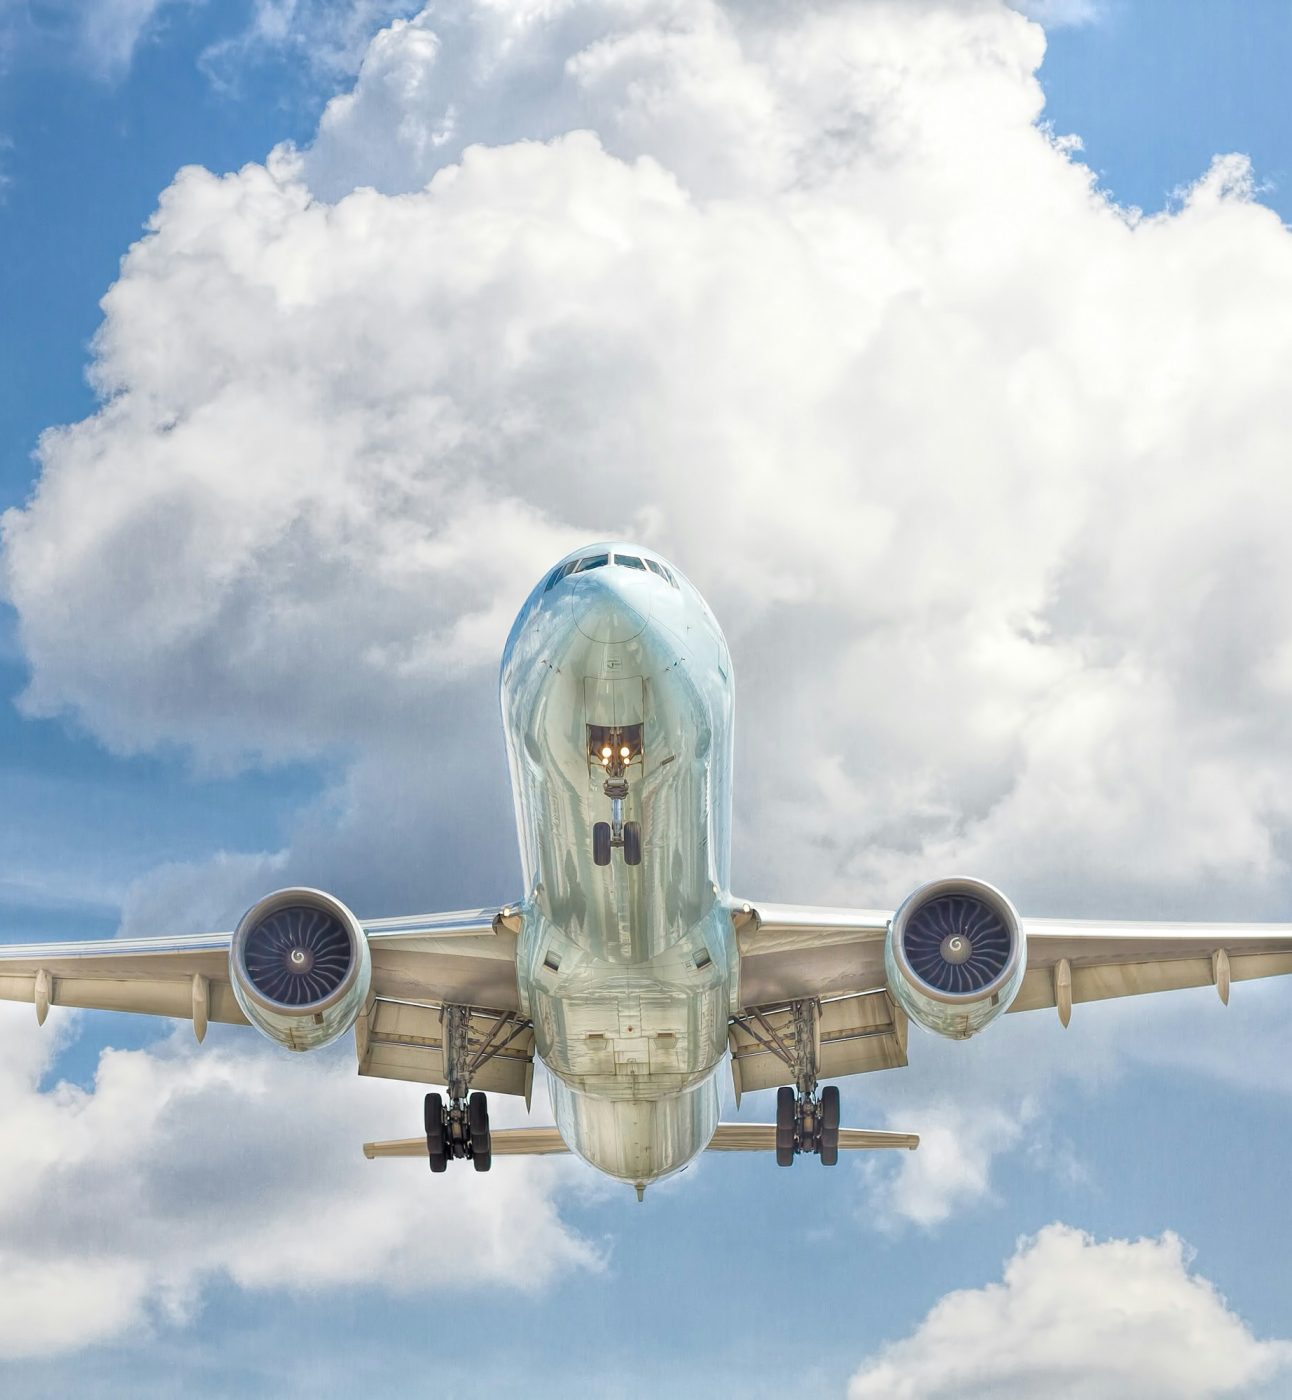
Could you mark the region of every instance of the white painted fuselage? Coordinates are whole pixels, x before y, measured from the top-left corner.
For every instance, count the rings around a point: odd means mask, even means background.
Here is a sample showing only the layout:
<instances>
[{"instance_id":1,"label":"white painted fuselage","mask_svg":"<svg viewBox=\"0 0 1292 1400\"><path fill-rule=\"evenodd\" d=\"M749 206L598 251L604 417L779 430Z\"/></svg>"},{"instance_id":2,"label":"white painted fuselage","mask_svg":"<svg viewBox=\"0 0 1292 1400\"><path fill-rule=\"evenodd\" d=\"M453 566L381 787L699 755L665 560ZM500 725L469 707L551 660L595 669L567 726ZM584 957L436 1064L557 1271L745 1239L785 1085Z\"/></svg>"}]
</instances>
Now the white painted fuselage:
<instances>
[{"instance_id":1,"label":"white painted fuselage","mask_svg":"<svg viewBox=\"0 0 1292 1400\"><path fill-rule=\"evenodd\" d=\"M517 967L521 1005L533 1022L537 1053L550 1072L557 1125L569 1148L597 1168L626 1182L647 1183L680 1170L707 1146L719 1119L718 1072L724 1057L737 973L729 893L732 738L731 664L722 632L698 592L658 555L630 544L588 546L567 557L586 566L561 578L559 567L539 582L518 615L503 655L501 699L516 807L525 888ZM629 751L620 818L640 826L641 864L629 865L618 847L605 865L594 860L594 825L614 816L605 785L614 772L601 760L610 734Z\"/></svg>"}]
</instances>

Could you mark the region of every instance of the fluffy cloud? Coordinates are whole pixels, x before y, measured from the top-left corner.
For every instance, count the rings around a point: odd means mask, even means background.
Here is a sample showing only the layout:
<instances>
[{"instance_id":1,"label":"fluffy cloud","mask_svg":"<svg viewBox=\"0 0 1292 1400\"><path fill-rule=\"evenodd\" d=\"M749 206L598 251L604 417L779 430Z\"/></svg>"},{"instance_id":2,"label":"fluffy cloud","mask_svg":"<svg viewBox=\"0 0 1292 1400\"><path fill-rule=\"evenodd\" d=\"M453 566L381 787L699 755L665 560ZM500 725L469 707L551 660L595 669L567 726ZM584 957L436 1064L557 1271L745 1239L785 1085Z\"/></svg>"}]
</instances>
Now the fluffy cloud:
<instances>
[{"instance_id":1,"label":"fluffy cloud","mask_svg":"<svg viewBox=\"0 0 1292 1400\"><path fill-rule=\"evenodd\" d=\"M1251 913L1283 891L1292 636L1288 563L1277 528L1291 330L1272 310L1292 277L1289 234L1253 197L1244 161L1220 159L1171 213L1137 221L1108 206L1070 150L1039 131L1041 31L1004 6L946 4L739 8L643 3L477 6L449 20L432 11L376 37L353 92L331 104L314 146L226 176L181 171L107 297L93 365L102 411L45 437L37 496L5 519L7 586L32 666L31 711L69 711L124 751L177 741L211 764L336 752L384 753L391 772L490 742L483 703L507 623L530 581L570 543L611 530L647 535L697 576L728 625L743 685L741 869L760 868L774 895L890 899L927 871L965 865L1001 879L1026 904L1059 891L1070 908L1112 888L1125 909L1230 884Z\"/></svg>"},{"instance_id":2,"label":"fluffy cloud","mask_svg":"<svg viewBox=\"0 0 1292 1400\"><path fill-rule=\"evenodd\" d=\"M945 1400L970 1394L1006 1400L1042 1395L1070 1400L1090 1400L1109 1395L1132 1395L1160 1400L1198 1400L1249 1391L1292 1364L1292 1341L1259 1341L1208 1281L1191 1271L1191 1253L1173 1233L1155 1239L1098 1241L1059 1223L1024 1241L1006 1264L1002 1282L949 1294L938 1302L911 1336L884 1349L853 1375L849 1400Z\"/></svg>"},{"instance_id":3,"label":"fluffy cloud","mask_svg":"<svg viewBox=\"0 0 1292 1400\"><path fill-rule=\"evenodd\" d=\"M1049 28L1084 25L1094 23L1101 19L1105 12L1104 0L1011 0L1015 8Z\"/></svg>"},{"instance_id":4,"label":"fluffy cloud","mask_svg":"<svg viewBox=\"0 0 1292 1400\"><path fill-rule=\"evenodd\" d=\"M301 1058L213 1030L211 1045L196 1050L182 1032L148 1051L104 1051L89 1091L64 1082L41 1086L58 1041L34 1034L30 1008L0 1007L0 1112L6 1146L0 1165L0 1273L24 1284L9 1293L0 1323L0 1357L40 1356L190 1317L208 1284L223 1278L251 1291L374 1288L399 1293L432 1292L449 1279L438 1260L453 1255L453 1286L538 1289L568 1271L601 1267L601 1254L562 1221L557 1195L581 1170L569 1162L505 1161L485 1178L456 1172L430 1181L423 1162L367 1163L358 1149L365 1138L413 1135L421 1103L416 1086L358 1079L346 1054ZM517 1113L500 1100L494 1116L504 1123ZM49 1028L70 1023L56 1014Z\"/></svg>"},{"instance_id":5,"label":"fluffy cloud","mask_svg":"<svg viewBox=\"0 0 1292 1400\"><path fill-rule=\"evenodd\" d=\"M267 59L292 61L314 78L334 78L355 73L375 30L398 16L405 16L418 7L398 0L295 0L254 0L245 28L210 45L200 56L200 66L218 88L234 93L245 70Z\"/></svg>"}]
</instances>

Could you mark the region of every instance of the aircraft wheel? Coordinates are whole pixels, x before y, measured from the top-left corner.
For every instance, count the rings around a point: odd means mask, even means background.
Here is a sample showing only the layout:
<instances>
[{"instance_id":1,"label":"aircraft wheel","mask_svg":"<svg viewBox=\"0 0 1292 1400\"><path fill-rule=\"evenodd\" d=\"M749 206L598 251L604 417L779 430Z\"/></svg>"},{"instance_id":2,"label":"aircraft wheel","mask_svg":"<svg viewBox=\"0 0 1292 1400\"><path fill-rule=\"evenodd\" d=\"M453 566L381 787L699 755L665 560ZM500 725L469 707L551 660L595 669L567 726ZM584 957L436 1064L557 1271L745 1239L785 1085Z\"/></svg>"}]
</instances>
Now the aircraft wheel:
<instances>
[{"instance_id":1,"label":"aircraft wheel","mask_svg":"<svg viewBox=\"0 0 1292 1400\"><path fill-rule=\"evenodd\" d=\"M443 1130L443 1099L439 1093L429 1092L425 1095L424 1104L424 1128L427 1135L438 1134L442 1142Z\"/></svg>"},{"instance_id":2,"label":"aircraft wheel","mask_svg":"<svg viewBox=\"0 0 1292 1400\"><path fill-rule=\"evenodd\" d=\"M796 1092L792 1087L784 1086L778 1089L777 1100L776 1139L776 1160L778 1166L792 1166L794 1158L794 1132L796 1117Z\"/></svg>"},{"instance_id":3,"label":"aircraft wheel","mask_svg":"<svg viewBox=\"0 0 1292 1400\"><path fill-rule=\"evenodd\" d=\"M610 863L611 855L611 830L609 824L604 822L594 824L593 831L593 853L594 863L599 866L605 866Z\"/></svg>"},{"instance_id":4,"label":"aircraft wheel","mask_svg":"<svg viewBox=\"0 0 1292 1400\"><path fill-rule=\"evenodd\" d=\"M641 862L641 832L639 822L629 822L624 825L623 832L623 847L625 864L629 866L638 866Z\"/></svg>"},{"instance_id":5,"label":"aircraft wheel","mask_svg":"<svg viewBox=\"0 0 1292 1400\"><path fill-rule=\"evenodd\" d=\"M486 1093L476 1091L470 1094L467 1107L467 1120L470 1133L472 1158L474 1169L478 1172L489 1171L491 1164L491 1143L488 1104Z\"/></svg>"},{"instance_id":6,"label":"aircraft wheel","mask_svg":"<svg viewBox=\"0 0 1292 1400\"><path fill-rule=\"evenodd\" d=\"M489 1146L490 1128L487 1095L479 1091L470 1093L468 1104L468 1121L473 1147L478 1144L487 1150Z\"/></svg>"},{"instance_id":7,"label":"aircraft wheel","mask_svg":"<svg viewBox=\"0 0 1292 1400\"><path fill-rule=\"evenodd\" d=\"M837 1086L828 1085L821 1090L820 1158L823 1165L830 1166L837 1164L839 1148L840 1104L840 1094Z\"/></svg>"},{"instance_id":8,"label":"aircraft wheel","mask_svg":"<svg viewBox=\"0 0 1292 1400\"><path fill-rule=\"evenodd\" d=\"M443 1172L446 1168L448 1158L443 1121L443 1099L439 1093L427 1093L424 1102L424 1124L426 1132L428 1155L430 1170L435 1173Z\"/></svg>"}]
</instances>

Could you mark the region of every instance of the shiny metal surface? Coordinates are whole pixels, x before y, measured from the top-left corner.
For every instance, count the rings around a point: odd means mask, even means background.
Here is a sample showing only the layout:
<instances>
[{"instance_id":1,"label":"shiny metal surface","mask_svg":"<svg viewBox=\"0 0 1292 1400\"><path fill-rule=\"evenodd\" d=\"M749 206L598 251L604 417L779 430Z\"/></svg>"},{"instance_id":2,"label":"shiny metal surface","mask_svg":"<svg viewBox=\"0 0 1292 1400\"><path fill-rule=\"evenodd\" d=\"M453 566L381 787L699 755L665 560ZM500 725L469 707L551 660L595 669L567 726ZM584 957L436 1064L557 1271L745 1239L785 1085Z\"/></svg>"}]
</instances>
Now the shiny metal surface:
<instances>
[{"instance_id":1,"label":"shiny metal surface","mask_svg":"<svg viewBox=\"0 0 1292 1400\"><path fill-rule=\"evenodd\" d=\"M717 1071L723 1059L736 984L736 955L728 901L732 733L731 665L725 639L701 597L685 578L649 550L611 543L581 549L570 560L624 552L671 574L611 563L538 584L518 616L502 659L501 701L517 814L526 897L521 904L517 964L521 1006L533 1019L537 1054L552 1074L558 1126L572 1150L602 1170L627 1181L651 1181L680 1169L704 1149L718 1121ZM627 865L624 848L615 849L607 866L594 862L593 824L612 821L618 799L623 822L640 824L642 863ZM599 735L627 735L626 796L609 796Z\"/></svg>"}]
</instances>

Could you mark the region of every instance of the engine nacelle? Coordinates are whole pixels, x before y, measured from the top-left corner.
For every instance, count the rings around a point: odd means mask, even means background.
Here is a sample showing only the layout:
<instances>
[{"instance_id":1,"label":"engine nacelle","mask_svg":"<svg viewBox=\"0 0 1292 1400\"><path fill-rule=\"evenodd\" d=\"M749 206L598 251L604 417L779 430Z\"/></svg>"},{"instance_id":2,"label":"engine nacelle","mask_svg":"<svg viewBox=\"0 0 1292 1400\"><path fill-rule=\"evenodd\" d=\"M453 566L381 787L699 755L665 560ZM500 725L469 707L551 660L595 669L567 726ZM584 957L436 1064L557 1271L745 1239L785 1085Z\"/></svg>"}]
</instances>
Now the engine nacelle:
<instances>
[{"instance_id":1,"label":"engine nacelle","mask_svg":"<svg viewBox=\"0 0 1292 1400\"><path fill-rule=\"evenodd\" d=\"M269 1039L295 1052L316 1049L338 1038L353 1026L368 997L371 980L371 962L366 933L346 905L324 892L306 888L288 888L271 894L254 905L239 922L230 946L230 978L236 999L250 1023Z\"/></svg>"},{"instance_id":2,"label":"engine nacelle","mask_svg":"<svg viewBox=\"0 0 1292 1400\"><path fill-rule=\"evenodd\" d=\"M885 966L889 992L908 1015L922 1027L949 1038L966 1039L979 1031L1009 1007L1018 992L1026 966L1025 932L1009 899L987 883L967 877L953 877L926 883L908 896L890 921L885 944Z\"/></svg>"}]
</instances>

